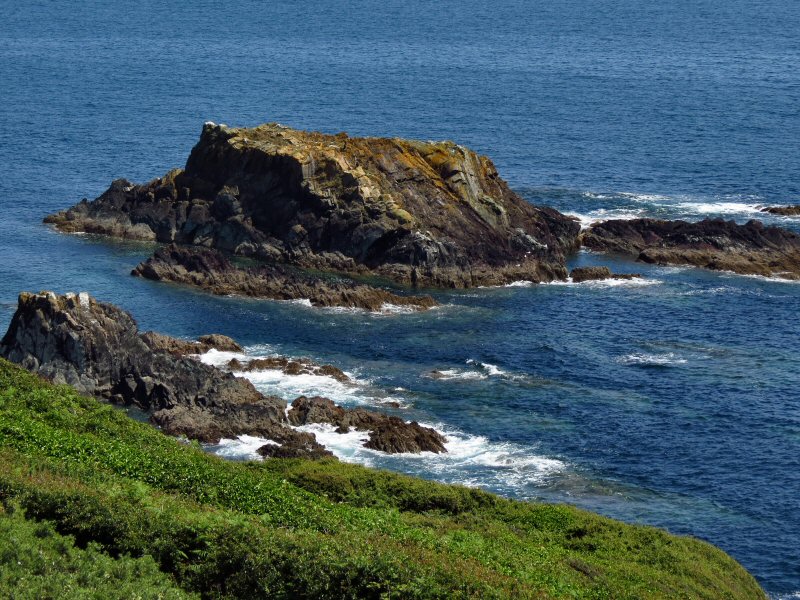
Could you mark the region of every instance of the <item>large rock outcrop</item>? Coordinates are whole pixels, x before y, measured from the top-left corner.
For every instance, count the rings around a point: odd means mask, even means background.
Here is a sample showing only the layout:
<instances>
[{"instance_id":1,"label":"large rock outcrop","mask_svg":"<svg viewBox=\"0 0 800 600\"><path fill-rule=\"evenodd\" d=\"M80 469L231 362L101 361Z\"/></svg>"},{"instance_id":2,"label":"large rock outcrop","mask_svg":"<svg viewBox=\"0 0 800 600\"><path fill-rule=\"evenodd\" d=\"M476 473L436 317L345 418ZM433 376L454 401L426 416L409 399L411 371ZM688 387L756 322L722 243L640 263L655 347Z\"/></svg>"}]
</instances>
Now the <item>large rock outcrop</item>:
<instances>
[{"instance_id":1,"label":"large rock outcrop","mask_svg":"<svg viewBox=\"0 0 800 600\"><path fill-rule=\"evenodd\" d=\"M547 281L566 278L564 255L576 249L579 223L553 209L531 206L508 188L489 159L452 142L425 142L378 138L361 138L297 131L274 123L246 129L207 123L185 166L142 186L118 179L96 201L84 201L45 220L61 230L101 233L119 237L201 245L263 259L344 272L374 272L404 284L452 287L505 283L515 280Z\"/></svg>"},{"instance_id":2,"label":"large rock outcrop","mask_svg":"<svg viewBox=\"0 0 800 600\"><path fill-rule=\"evenodd\" d=\"M240 348L232 339L218 335L204 336L197 342L187 342L151 332L140 334L133 318L126 312L110 304L99 302L85 293L60 295L50 292L20 294L18 308L0 345L0 356L52 381L71 385L81 393L120 404L133 405L151 414L151 421L166 433L214 443L223 438L233 438L245 434L264 437L279 443L281 450L275 455L313 458L331 455L312 434L292 429L286 414L287 403L282 399L261 394L245 379L186 356L212 348L231 350ZM383 429L390 428L389 434L407 438L412 430L419 438L439 436L435 431L398 418L360 410L350 411L327 402L343 415L356 414ZM303 366L322 374L327 371L343 380L344 374L336 368L309 364ZM410 446L384 444L380 449L388 452L419 451Z\"/></svg>"},{"instance_id":3,"label":"large rock outcrop","mask_svg":"<svg viewBox=\"0 0 800 600\"><path fill-rule=\"evenodd\" d=\"M156 251L154 255L133 270L134 275L154 280L192 285L219 295L233 295L282 300L303 299L318 307L348 307L380 312L386 305L406 307L413 310L423 310L439 305L432 297L399 295L381 288L356 283L350 280L339 278L324 278L307 274L295 268L276 264L266 264L245 268L235 266L223 254L216 250L171 244Z\"/></svg>"},{"instance_id":4,"label":"large rock outcrop","mask_svg":"<svg viewBox=\"0 0 800 600\"><path fill-rule=\"evenodd\" d=\"M647 263L674 265L687 265L752 275L771 276L789 279L800 279L800 235L780 227L766 227L761 222L753 220L744 225L720 219L709 219L693 223L682 221L669 221L650 219L610 220L594 224L582 234L582 244L593 250L627 254Z\"/></svg>"}]
</instances>

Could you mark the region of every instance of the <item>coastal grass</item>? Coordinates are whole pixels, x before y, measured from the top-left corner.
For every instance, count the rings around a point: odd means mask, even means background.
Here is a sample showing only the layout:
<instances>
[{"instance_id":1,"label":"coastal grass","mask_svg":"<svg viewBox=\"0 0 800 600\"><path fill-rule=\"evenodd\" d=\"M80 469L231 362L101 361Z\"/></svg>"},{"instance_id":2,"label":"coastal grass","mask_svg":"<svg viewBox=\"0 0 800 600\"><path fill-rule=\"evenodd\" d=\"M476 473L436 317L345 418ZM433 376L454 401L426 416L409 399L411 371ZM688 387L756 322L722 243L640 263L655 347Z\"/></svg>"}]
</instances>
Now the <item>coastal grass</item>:
<instances>
[{"instance_id":1,"label":"coastal grass","mask_svg":"<svg viewBox=\"0 0 800 600\"><path fill-rule=\"evenodd\" d=\"M26 520L22 512L12 505L8 509L0 508L0 591L4 597L19 600L68 599L77 598L130 599L160 598L166 600L180 600L198 597L178 588L172 578L160 571L154 560L148 554L138 558L124 557L112 558L97 544L91 543L85 548L76 547L73 537L58 535L51 523Z\"/></svg>"},{"instance_id":2,"label":"coastal grass","mask_svg":"<svg viewBox=\"0 0 800 600\"><path fill-rule=\"evenodd\" d=\"M568 506L516 502L477 490L436 483L333 461L272 460L256 463L227 462L193 445L173 439L109 406L81 396L69 387L52 385L0 359L0 505L0 526L17 528L24 552L51 556L66 547L63 564L49 575L53 581L80 576L80 585L102 591L96 597L183 597L194 594L207 598L583 598L599 599L674 598L766 598L755 580L723 551L694 538L674 536L654 528L628 525ZM124 585L139 572L147 594L137 596ZM20 560L14 578L37 569L34 560ZM105 585L123 595L103 596ZM102 573L116 573L114 582L104 582Z\"/></svg>"}]
</instances>

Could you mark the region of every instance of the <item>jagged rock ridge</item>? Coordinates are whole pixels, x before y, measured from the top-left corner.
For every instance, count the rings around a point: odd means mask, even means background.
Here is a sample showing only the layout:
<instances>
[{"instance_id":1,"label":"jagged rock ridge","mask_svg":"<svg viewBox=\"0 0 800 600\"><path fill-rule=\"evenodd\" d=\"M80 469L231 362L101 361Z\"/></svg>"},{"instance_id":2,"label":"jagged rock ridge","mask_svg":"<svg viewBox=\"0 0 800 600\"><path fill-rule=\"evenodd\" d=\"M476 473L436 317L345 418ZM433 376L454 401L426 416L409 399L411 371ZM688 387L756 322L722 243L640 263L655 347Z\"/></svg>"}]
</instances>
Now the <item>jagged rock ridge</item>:
<instances>
[{"instance_id":1,"label":"jagged rock ridge","mask_svg":"<svg viewBox=\"0 0 800 600\"><path fill-rule=\"evenodd\" d=\"M94 202L85 201L45 219L63 231L85 231L130 238L201 245L268 260L345 272L375 272L405 284L457 287L508 282L521 279L544 281L566 277L564 255L576 249L579 223L553 209L531 206L508 188L489 159L452 142L422 142L396 139L351 137L298 131L272 123L254 128L233 128L207 123L184 168L140 186L119 179Z\"/></svg>"}]
</instances>

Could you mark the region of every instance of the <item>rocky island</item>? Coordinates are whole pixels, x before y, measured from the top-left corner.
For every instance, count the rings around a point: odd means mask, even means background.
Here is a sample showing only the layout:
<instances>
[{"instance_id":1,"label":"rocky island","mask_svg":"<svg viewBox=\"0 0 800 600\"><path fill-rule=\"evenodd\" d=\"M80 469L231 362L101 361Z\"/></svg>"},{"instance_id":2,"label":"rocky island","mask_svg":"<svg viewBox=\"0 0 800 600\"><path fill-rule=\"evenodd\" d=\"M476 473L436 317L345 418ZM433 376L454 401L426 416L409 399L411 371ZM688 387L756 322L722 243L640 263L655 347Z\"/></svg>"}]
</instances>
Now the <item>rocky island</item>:
<instances>
[{"instance_id":1,"label":"rocky island","mask_svg":"<svg viewBox=\"0 0 800 600\"><path fill-rule=\"evenodd\" d=\"M344 409L323 398L297 398L288 412L284 399L260 394L249 381L194 359L190 355L213 347L228 350L238 348L235 342L223 336L205 336L193 343L150 332L140 334L132 316L115 306L97 301L86 293L58 296L50 291L38 294L22 293L8 331L0 343L0 356L56 383L67 383L80 392L121 405L134 405L149 414L151 422L167 433L211 443L245 434L267 438L273 442L262 448L262 454L312 458L331 455L316 440L313 434L296 430L289 426L313 423L335 423L343 433L351 428L368 432L366 447L386 452L446 452L445 439L434 430L396 417L361 409ZM334 366L277 358L260 367L329 375L341 381L347 377Z\"/></svg>"},{"instance_id":2,"label":"rocky island","mask_svg":"<svg viewBox=\"0 0 800 600\"><path fill-rule=\"evenodd\" d=\"M596 223L582 234L582 244L591 250L624 254L646 263L673 265L687 265L722 271L789 279L800 279L800 235L780 227L767 227L755 219L743 225L720 219L708 219L693 223L679 220L634 219L630 220L612 220Z\"/></svg>"},{"instance_id":3,"label":"rocky island","mask_svg":"<svg viewBox=\"0 0 800 600\"><path fill-rule=\"evenodd\" d=\"M273 123L253 128L232 128L207 122L184 167L140 186L120 179L96 200L83 202L45 219L61 231L100 233L116 237L203 246L271 262L342 273L378 275L404 285L446 287L503 284L518 280L547 281L566 278L565 256L578 248L579 223L551 208L533 206L514 193L498 173L491 160L455 143L355 137L299 131Z\"/></svg>"}]
</instances>

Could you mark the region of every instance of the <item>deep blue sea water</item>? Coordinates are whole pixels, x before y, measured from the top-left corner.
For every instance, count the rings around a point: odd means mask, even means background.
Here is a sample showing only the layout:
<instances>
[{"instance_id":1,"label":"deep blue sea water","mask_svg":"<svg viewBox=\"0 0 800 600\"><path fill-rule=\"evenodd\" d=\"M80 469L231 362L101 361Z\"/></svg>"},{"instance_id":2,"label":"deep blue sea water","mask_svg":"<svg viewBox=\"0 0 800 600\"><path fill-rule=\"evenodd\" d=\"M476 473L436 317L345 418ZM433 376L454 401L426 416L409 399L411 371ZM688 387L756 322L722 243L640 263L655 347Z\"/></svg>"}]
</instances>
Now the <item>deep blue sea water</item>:
<instances>
[{"instance_id":1,"label":"deep blue sea water","mask_svg":"<svg viewBox=\"0 0 800 600\"><path fill-rule=\"evenodd\" d=\"M5 329L20 290L84 290L131 310L142 327L186 337L213 331L232 335L248 345L248 352L310 356L349 369L360 383L349 388L321 378L289 378L266 372L253 376L261 388L291 397L302 392L322 392L345 404L402 403L397 413L437 426L451 435L450 453L444 457L383 457L359 448L357 439L319 432L344 459L482 487L513 497L571 503L628 521L652 524L712 541L743 563L775 598L800 598L800 285L689 269L651 267L586 253L573 257L572 264L608 264L618 271L641 271L649 284L521 286L437 294L446 306L426 314L385 316L316 310L297 304L214 298L194 291L131 278L128 271L150 252L150 246L55 234L40 224L44 215L100 193L117 176L143 182L183 163L205 120L245 126L269 121L332 132L456 140L491 156L504 176L525 198L591 219L645 215L697 219L714 215L746 222L762 204L800 203L800 4L795 0L589 0L431 2L419 0L266 3L250 0L122 3L92 0L79 3L2 0L0 10L0 331ZM256 442L245 440L214 449L230 456L244 456ZM763 220L800 230L800 221L769 216ZM443 380L427 377L434 368L445 373Z\"/></svg>"}]
</instances>

